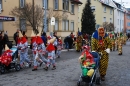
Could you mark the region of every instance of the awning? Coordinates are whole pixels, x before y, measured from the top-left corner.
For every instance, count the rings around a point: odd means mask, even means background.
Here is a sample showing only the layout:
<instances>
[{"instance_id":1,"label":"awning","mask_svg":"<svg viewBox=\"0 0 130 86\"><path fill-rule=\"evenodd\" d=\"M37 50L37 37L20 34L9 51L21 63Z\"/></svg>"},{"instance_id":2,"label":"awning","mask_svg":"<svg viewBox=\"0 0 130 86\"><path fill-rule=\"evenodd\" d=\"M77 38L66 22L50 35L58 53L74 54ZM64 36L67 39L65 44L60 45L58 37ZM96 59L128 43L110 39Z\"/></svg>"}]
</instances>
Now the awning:
<instances>
[{"instance_id":1,"label":"awning","mask_svg":"<svg viewBox=\"0 0 130 86\"><path fill-rule=\"evenodd\" d=\"M2 16L0 16L0 21L15 21L15 17Z\"/></svg>"}]
</instances>

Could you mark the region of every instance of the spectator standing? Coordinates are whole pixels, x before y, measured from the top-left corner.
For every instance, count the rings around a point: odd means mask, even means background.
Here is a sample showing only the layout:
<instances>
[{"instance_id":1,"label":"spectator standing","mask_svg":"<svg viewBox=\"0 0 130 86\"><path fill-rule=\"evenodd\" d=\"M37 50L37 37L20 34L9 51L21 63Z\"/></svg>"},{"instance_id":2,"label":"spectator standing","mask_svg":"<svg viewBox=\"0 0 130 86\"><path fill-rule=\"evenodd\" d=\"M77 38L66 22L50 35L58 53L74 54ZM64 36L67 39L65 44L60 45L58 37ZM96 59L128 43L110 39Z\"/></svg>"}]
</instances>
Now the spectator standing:
<instances>
[{"instance_id":1,"label":"spectator standing","mask_svg":"<svg viewBox=\"0 0 130 86\"><path fill-rule=\"evenodd\" d=\"M43 41L45 46L47 46L47 37L45 32L44 31L41 37Z\"/></svg>"},{"instance_id":2,"label":"spectator standing","mask_svg":"<svg viewBox=\"0 0 130 86\"><path fill-rule=\"evenodd\" d=\"M0 57L2 55L3 45L3 32L1 30L0 35Z\"/></svg>"},{"instance_id":3,"label":"spectator standing","mask_svg":"<svg viewBox=\"0 0 130 86\"><path fill-rule=\"evenodd\" d=\"M57 32L55 32L54 31L53 36L56 37L56 41L55 42L59 41L58 40ZM57 44L56 42L54 46L55 48L55 55L57 52Z\"/></svg>"},{"instance_id":4,"label":"spectator standing","mask_svg":"<svg viewBox=\"0 0 130 86\"><path fill-rule=\"evenodd\" d=\"M28 38L25 33L27 32L23 31L22 33L23 37L25 37L27 40Z\"/></svg>"},{"instance_id":5,"label":"spectator standing","mask_svg":"<svg viewBox=\"0 0 130 86\"><path fill-rule=\"evenodd\" d=\"M17 47L18 36L19 38L19 29L17 29L17 30L14 34L13 39L14 37L15 44Z\"/></svg>"}]
</instances>

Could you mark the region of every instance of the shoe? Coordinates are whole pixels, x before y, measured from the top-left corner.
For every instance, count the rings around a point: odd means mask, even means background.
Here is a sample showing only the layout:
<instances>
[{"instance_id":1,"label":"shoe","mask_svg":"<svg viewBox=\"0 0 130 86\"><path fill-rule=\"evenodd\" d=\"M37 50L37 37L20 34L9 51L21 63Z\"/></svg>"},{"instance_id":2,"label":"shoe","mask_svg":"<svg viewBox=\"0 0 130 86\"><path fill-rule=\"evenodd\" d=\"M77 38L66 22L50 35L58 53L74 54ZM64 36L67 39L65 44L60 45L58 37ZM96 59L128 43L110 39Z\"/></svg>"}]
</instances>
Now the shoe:
<instances>
[{"instance_id":1,"label":"shoe","mask_svg":"<svg viewBox=\"0 0 130 86\"><path fill-rule=\"evenodd\" d=\"M40 66L40 68L43 63L42 61L39 66Z\"/></svg>"},{"instance_id":2,"label":"shoe","mask_svg":"<svg viewBox=\"0 0 130 86\"><path fill-rule=\"evenodd\" d=\"M29 64L29 68L30 68L32 64L30 62Z\"/></svg>"},{"instance_id":3,"label":"shoe","mask_svg":"<svg viewBox=\"0 0 130 86\"><path fill-rule=\"evenodd\" d=\"M42 68L47 71L48 71L48 67L44 67L46 68Z\"/></svg>"},{"instance_id":4,"label":"shoe","mask_svg":"<svg viewBox=\"0 0 130 86\"><path fill-rule=\"evenodd\" d=\"M32 68L32 71L36 71L37 69L38 68L34 68L33 70Z\"/></svg>"},{"instance_id":5,"label":"shoe","mask_svg":"<svg viewBox=\"0 0 130 86\"><path fill-rule=\"evenodd\" d=\"M101 81L105 81L105 76L101 76Z\"/></svg>"},{"instance_id":6,"label":"shoe","mask_svg":"<svg viewBox=\"0 0 130 86\"><path fill-rule=\"evenodd\" d=\"M56 68L56 66L53 66L52 70L55 70Z\"/></svg>"},{"instance_id":7,"label":"shoe","mask_svg":"<svg viewBox=\"0 0 130 86\"><path fill-rule=\"evenodd\" d=\"M57 57L60 58L60 56Z\"/></svg>"}]
</instances>

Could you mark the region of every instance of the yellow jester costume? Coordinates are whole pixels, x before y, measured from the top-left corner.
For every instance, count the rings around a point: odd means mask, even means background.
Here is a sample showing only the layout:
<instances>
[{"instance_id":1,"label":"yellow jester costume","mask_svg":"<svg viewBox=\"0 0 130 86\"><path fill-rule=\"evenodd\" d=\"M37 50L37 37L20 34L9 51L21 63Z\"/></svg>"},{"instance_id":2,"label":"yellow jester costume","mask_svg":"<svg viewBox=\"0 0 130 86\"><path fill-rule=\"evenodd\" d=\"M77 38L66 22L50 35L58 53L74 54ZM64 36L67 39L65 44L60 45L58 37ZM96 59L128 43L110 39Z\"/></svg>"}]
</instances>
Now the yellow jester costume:
<instances>
[{"instance_id":1,"label":"yellow jester costume","mask_svg":"<svg viewBox=\"0 0 130 86\"><path fill-rule=\"evenodd\" d=\"M105 32L103 27L99 27L98 30L97 30L93 33L91 43L91 47L92 51L94 51L102 53L100 61L99 72L100 72L101 80L104 81L105 79L105 77L108 65L109 57L110 50L111 46L111 42L108 36Z\"/></svg>"}]
</instances>

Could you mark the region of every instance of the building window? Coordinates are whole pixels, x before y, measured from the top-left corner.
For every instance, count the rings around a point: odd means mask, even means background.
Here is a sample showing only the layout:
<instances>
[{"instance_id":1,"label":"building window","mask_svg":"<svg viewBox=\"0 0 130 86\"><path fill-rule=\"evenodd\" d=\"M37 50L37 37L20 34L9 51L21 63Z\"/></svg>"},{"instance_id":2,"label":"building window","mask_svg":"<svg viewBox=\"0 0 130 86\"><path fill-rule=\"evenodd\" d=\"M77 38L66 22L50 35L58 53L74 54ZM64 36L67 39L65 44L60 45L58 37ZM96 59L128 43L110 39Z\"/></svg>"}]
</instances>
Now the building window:
<instances>
[{"instance_id":1,"label":"building window","mask_svg":"<svg viewBox=\"0 0 130 86\"><path fill-rule=\"evenodd\" d=\"M71 4L71 13L75 14L74 13L74 4Z\"/></svg>"},{"instance_id":2,"label":"building window","mask_svg":"<svg viewBox=\"0 0 130 86\"><path fill-rule=\"evenodd\" d=\"M112 18L110 18L110 23L112 23Z\"/></svg>"},{"instance_id":3,"label":"building window","mask_svg":"<svg viewBox=\"0 0 130 86\"><path fill-rule=\"evenodd\" d=\"M62 23L62 29L64 32L65 28L65 20L63 20Z\"/></svg>"},{"instance_id":4,"label":"building window","mask_svg":"<svg viewBox=\"0 0 130 86\"><path fill-rule=\"evenodd\" d=\"M130 22L129 23L128 21L127 26L130 26Z\"/></svg>"},{"instance_id":5,"label":"building window","mask_svg":"<svg viewBox=\"0 0 130 86\"><path fill-rule=\"evenodd\" d=\"M110 9L110 13L112 16L112 9Z\"/></svg>"},{"instance_id":6,"label":"building window","mask_svg":"<svg viewBox=\"0 0 130 86\"><path fill-rule=\"evenodd\" d=\"M119 18L118 20L118 26L119 24Z\"/></svg>"},{"instance_id":7,"label":"building window","mask_svg":"<svg viewBox=\"0 0 130 86\"><path fill-rule=\"evenodd\" d=\"M71 26L70 30L73 31L74 31L74 22L71 22Z\"/></svg>"},{"instance_id":8,"label":"building window","mask_svg":"<svg viewBox=\"0 0 130 86\"><path fill-rule=\"evenodd\" d=\"M25 0L20 0L20 8L24 8L25 4Z\"/></svg>"},{"instance_id":9,"label":"building window","mask_svg":"<svg viewBox=\"0 0 130 86\"><path fill-rule=\"evenodd\" d=\"M68 31L69 29L69 20L63 20L62 23L62 30L64 31Z\"/></svg>"},{"instance_id":10,"label":"building window","mask_svg":"<svg viewBox=\"0 0 130 86\"><path fill-rule=\"evenodd\" d=\"M78 12L80 12L80 7L78 5Z\"/></svg>"},{"instance_id":11,"label":"building window","mask_svg":"<svg viewBox=\"0 0 130 86\"><path fill-rule=\"evenodd\" d=\"M0 0L0 12L2 9L2 0Z\"/></svg>"},{"instance_id":12,"label":"building window","mask_svg":"<svg viewBox=\"0 0 130 86\"><path fill-rule=\"evenodd\" d=\"M130 15L127 15L127 19L129 19L130 21Z\"/></svg>"},{"instance_id":13,"label":"building window","mask_svg":"<svg viewBox=\"0 0 130 86\"><path fill-rule=\"evenodd\" d=\"M0 22L0 29L2 32L3 28L3 22Z\"/></svg>"},{"instance_id":14,"label":"building window","mask_svg":"<svg viewBox=\"0 0 130 86\"><path fill-rule=\"evenodd\" d=\"M106 17L104 17L103 20L103 22L106 22Z\"/></svg>"},{"instance_id":15,"label":"building window","mask_svg":"<svg viewBox=\"0 0 130 86\"><path fill-rule=\"evenodd\" d=\"M55 20L55 23L54 30L57 31L59 27L59 21L57 20Z\"/></svg>"},{"instance_id":16,"label":"building window","mask_svg":"<svg viewBox=\"0 0 130 86\"><path fill-rule=\"evenodd\" d=\"M54 0L54 9L57 10L58 10L58 0Z\"/></svg>"},{"instance_id":17,"label":"building window","mask_svg":"<svg viewBox=\"0 0 130 86\"><path fill-rule=\"evenodd\" d=\"M62 0L63 11L64 10L69 11L69 0Z\"/></svg>"},{"instance_id":18,"label":"building window","mask_svg":"<svg viewBox=\"0 0 130 86\"><path fill-rule=\"evenodd\" d=\"M66 20L66 28L65 26L66 29L64 30L68 31L69 29L69 20Z\"/></svg>"},{"instance_id":19,"label":"building window","mask_svg":"<svg viewBox=\"0 0 130 86\"><path fill-rule=\"evenodd\" d=\"M26 19L20 19L20 30L25 31L26 31Z\"/></svg>"},{"instance_id":20,"label":"building window","mask_svg":"<svg viewBox=\"0 0 130 86\"><path fill-rule=\"evenodd\" d=\"M45 8L45 3L44 2L45 0L42 0L43 8ZM48 0L46 0L47 2L46 1L47 5L46 3L46 7L48 10Z\"/></svg>"},{"instance_id":21,"label":"building window","mask_svg":"<svg viewBox=\"0 0 130 86\"><path fill-rule=\"evenodd\" d=\"M95 6L91 6L92 13L93 12L95 11Z\"/></svg>"},{"instance_id":22,"label":"building window","mask_svg":"<svg viewBox=\"0 0 130 86\"><path fill-rule=\"evenodd\" d=\"M104 12L106 12L106 7L104 7Z\"/></svg>"}]
</instances>

